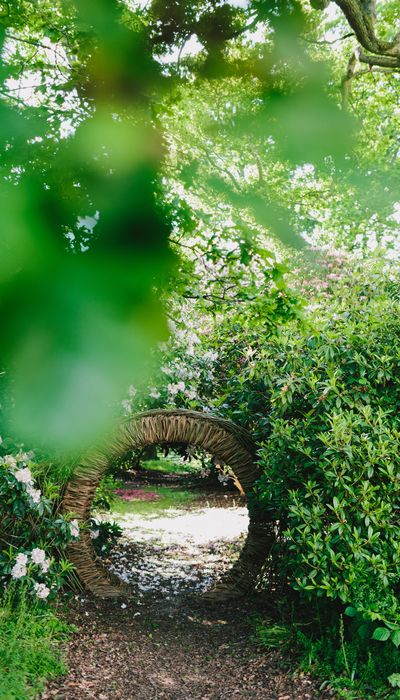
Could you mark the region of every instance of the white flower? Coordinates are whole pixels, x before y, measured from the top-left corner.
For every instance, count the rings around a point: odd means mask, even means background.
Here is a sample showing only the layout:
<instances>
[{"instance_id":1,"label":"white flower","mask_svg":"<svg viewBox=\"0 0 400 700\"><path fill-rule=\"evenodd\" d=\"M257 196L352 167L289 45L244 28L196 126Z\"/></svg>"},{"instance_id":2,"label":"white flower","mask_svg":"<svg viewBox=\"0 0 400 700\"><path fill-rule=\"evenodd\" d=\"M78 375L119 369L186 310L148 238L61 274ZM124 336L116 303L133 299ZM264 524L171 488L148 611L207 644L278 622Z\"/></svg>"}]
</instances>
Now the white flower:
<instances>
[{"instance_id":1,"label":"white flower","mask_svg":"<svg viewBox=\"0 0 400 700\"><path fill-rule=\"evenodd\" d=\"M126 609L127 607L128 606L124 603L121 604L121 609Z\"/></svg>"},{"instance_id":2,"label":"white flower","mask_svg":"<svg viewBox=\"0 0 400 700\"><path fill-rule=\"evenodd\" d=\"M41 563L41 568L43 573L47 573L49 569L50 563L51 562L47 559Z\"/></svg>"},{"instance_id":3,"label":"white flower","mask_svg":"<svg viewBox=\"0 0 400 700\"><path fill-rule=\"evenodd\" d=\"M28 555L27 555L23 553L19 553L16 558L16 563L22 565L26 565L28 561Z\"/></svg>"},{"instance_id":4,"label":"white flower","mask_svg":"<svg viewBox=\"0 0 400 700\"><path fill-rule=\"evenodd\" d=\"M135 397L137 393L137 389L132 385L130 385L128 389L128 393L131 398Z\"/></svg>"},{"instance_id":5,"label":"white flower","mask_svg":"<svg viewBox=\"0 0 400 700\"><path fill-rule=\"evenodd\" d=\"M173 333L176 331L176 324L173 320L169 319L168 318L167 323L168 327L172 334Z\"/></svg>"},{"instance_id":6,"label":"white flower","mask_svg":"<svg viewBox=\"0 0 400 700\"><path fill-rule=\"evenodd\" d=\"M203 359L210 362L215 361L218 357L218 353L210 350L203 352Z\"/></svg>"},{"instance_id":7,"label":"white flower","mask_svg":"<svg viewBox=\"0 0 400 700\"><path fill-rule=\"evenodd\" d=\"M132 411L132 407L131 403L129 399L126 399L121 402L122 406L127 413L131 413Z\"/></svg>"},{"instance_id":8,"label":"white flower","mask_svg":"<svg viewBox=\"0 0 400 700\"><path fill-rule=\"evenodd\" d=\"M41 564L45 561L46 555L45 551L43 549L39 548L34 548L31 553L31 561L36 564Z\"/></svg>"},{"instance_id":9,"label":"white flower","mask_svg":"<svg viewBox=\"0 0 400 700\"><path fill-rule=\"evenodd\" d=\"M29 457L28 453L20 451L17 455L16 458L18 462L25 462L29 461Z\"/></svg>"},{"instance_id":10,"label":"white flower","mask_svg":"<svg viewBox=\"0 0 400 700\"><path fill-rule=\"evenodd\" d=\"M170 367L164 366L160 368L163 373L171 376L172 370Z\"/></svg>"},{"instance_id":11,"label":"white flower","mask_svg":"<svg viewBox=\"0 0 400 700\"><path fill-rule=\"evenodd\" d=\"M19 469L16 471L14 475L17 480L18 481L25 484L32 484L33 480L31 472L29 468L25 467L26 468Z\"/></svg>"},{"instance_id":12,"label":"white flower","mask_svg":"<svg viewBox=\"0 0 400 700\"><path fill-rule=\"evenodd\" d=\"M23 553L19 553L16 558L16 562L11 570L11 576L13 579L17 579L21 578L25 576L27 572L26 566L28 559L27 555Z\"/></svg>"},{"instance_id":13,"label":"white flower","mask_svg":"<svg viewBox=\"0 0 400 700\"><path fill-rule=\"evenodd\" d=\"M100 533L98 529L94 530L92 530L90 531L90 535L91 539L96 539L98 538Z\"/></svg>"},{"instance_id":14,"label":"white flower","mask_svg":"<svg viewBox=\"0 0 400 700\"><path fill-rule=\"evenodd\" d=\"M3 464L11 468L16 468L17 466L17 462L15 458L11 455L5 455L2 460Z\"/></svg>"},{"instance_id":15,"label":"white flower","mask_svg":"<svg viewBox=\"0 0 400 700\"><path fill-rule=\"evenodd\" d=\"M157 389L156 387L151 387L149 392L149 396L152 398L156 399L160 398L161 394L160 393Z\"/></svg>"},{"instance_id":16,"label":"white flower","mask_svg":"<svg viewBox=\"0 0 400 700\"><path fill-rule=\"evenodd\" d=\"M75 519L70 522L70 527L71 535L75 538L79 538L80 533L78 520L76 519Z\"/></svg>"},{"instance_id":17,"label":"white flower","mask_svg":"<svg viewBox=\"0 0 400 700\"><path fill-rule=\"evenodd\" d=\"M38 598L45 599L47 598L50 592L50 590L45 584L41 583L35 582L35 591Z\"/></svg>"},{"instance_id":18,"label":"white flower","mask_svg":"<svg viewBox=\"0 0 400 700\"><path fill-rule=\"evenodd\" d=\"M39 489L34 489L29 483L26 488L26 490L28 494L32 500L34 504L38 504L40 502L41 494L41 490Z\"/></svg>"},{"instance_id":19,"label":"white flower","mask_svg":"<svg viewBox=\"0 0 400 700\"><path fill-rule=\"evenodd\" d=\"M197 394L196 390L192 388L193 389L187 389L185 393L187 397L191 400L195 399L197 395Z\"/></svg>"},{"instance_id":20,"label":"white flower","mask_svg":"<svg viewBox=\"0 0 400 700\"><path fill-rule=\"evenodd\" d=\"M13 579L17 579L21 578L25 576L27 572L26 566L16 564L12 567L11 572L11 576Z\"/></svg>"},{"instance_id":21,"label":"white flower","mask_svg":"<svg viewBox=\"0 0 400 700\"><path fill-rule=\"evenodd\" d=\"M169 393L173 396L177 394L180 390L181 391L183 392L185 388L185 383L182 381L180 381L175 384L169 384L167 388Z\"/></svg>"}]
</instances>

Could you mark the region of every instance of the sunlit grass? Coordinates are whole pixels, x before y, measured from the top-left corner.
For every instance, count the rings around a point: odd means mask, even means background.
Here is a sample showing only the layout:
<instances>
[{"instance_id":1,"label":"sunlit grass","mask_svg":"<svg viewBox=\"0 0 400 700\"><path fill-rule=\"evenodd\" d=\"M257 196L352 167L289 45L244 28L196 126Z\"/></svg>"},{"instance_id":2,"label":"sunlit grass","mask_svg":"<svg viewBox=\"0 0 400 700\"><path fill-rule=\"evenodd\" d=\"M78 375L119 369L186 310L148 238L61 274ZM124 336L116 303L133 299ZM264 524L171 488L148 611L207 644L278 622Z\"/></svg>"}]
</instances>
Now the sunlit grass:
<instances>
[{"instance_id":1,"label":"sunlit grass","mask_svg":"<svg viewBox=\"0 0 400 700\"><path fill-rule=\"evenodd\" d=\"M169 509L175 509L184 507L193 502L198 496L192 491L179 488L173 488L163 486L143 487L140 491L147 492L156 493L159 499L152 501L141 501L139 500L125 501L118 497L113 503L112 513L123 515L127 514L154 515Z\"/></svg>"},{"instance_id":2,"label":"sunlit grass","mask_svg":"<svg viewBox=\"0 0 400 700\"><path fill-rule=\"evenodd\" d=\"M58 647L60 642L66 639L68 632L72 629L55 616L50 609L39 605L22 595L17 602L10 595L0 600L0 700L25 700L36 697L43 688L46 680L66 673L66 667L60 656Z\"/></svg>"},{"instance_id":3,"label":"sunlit grass","mask_svg":"<svg viewBox=\"0 0 400 700\"><path fill-rule=\"evenodd\" d=\"M193 475L200 472L201 466L199 461L194 459L189 462L184 462L175 455L164 457L162 456L156 459L148 460L142 462L141 467L146 470L159 472L165 474L172 474L183 475L188 474Z\"/></svg>"}]
</instances>

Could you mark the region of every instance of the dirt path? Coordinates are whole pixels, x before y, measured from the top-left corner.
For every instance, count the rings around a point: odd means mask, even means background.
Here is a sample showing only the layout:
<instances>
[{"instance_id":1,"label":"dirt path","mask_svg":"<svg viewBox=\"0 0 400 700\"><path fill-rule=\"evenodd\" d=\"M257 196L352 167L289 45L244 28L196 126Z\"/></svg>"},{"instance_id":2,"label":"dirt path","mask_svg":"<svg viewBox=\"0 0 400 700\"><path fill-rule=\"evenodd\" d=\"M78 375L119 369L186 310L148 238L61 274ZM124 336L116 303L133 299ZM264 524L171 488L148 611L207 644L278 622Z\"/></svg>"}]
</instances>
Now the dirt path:
<instances>
[{"instance_id":1,"label":"dirt path","mask_svg":"<svg viewBox=\"0 0 400 700\"><path fill-rule=\"evenodd\" d=\"M213 608L202 603L199 595L237 556L246 526L246 515L241 508L216 508L186 511L142 520L121 519L128 537L112 555L112 566L124 579L137 582L135 601L105 601L81 596L74 598L67 617L80 628L67 647L68 675L49 686L41 700L227 700L233 698L264 700L321 700L322 695L308 677L293 677L289 662L276 650L269 652L260 649L252 636L254 615L272 618L270 603L260 594L247 601ZM210 522L218 523L223 536L210 541ZM135 541L131 538L134 525ZM160 538L161 524L164 532Z\"/></svg>"}]
</instances>

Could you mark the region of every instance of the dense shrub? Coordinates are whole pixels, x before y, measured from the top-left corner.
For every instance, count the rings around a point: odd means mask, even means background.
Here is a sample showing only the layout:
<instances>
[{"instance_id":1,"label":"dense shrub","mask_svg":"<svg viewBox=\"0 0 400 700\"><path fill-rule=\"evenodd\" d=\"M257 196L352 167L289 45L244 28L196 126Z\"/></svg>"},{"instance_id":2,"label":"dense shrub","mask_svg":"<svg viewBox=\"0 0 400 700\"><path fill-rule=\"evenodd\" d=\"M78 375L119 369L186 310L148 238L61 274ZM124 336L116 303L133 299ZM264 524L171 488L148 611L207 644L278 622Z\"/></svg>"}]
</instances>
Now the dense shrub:
<instances>
[{"instance_id":1,"label":"dense shrub","mask_svg":"<svg viewBox=\"0 0 400 700\"><path fill-rule=\"evenodd\" d=\"M398 414L400 391L399 269L386 270L379 264L352 263L339 256L322 257L323 265L305 270L299 286L310 302L302 321L291 321L274 334L256 317L251 321L243 308L244 323L221 320L200 340L190 332L174 341L172 358L165 353L160 386L152 392L163 405L189 406L217 411L252 429L261 446L259 455L263 473L258 489L259 503L279 525L281 534L275 552L282 576L307 598L324 597L342 603L370 636L400 644L400 611L398 600L400 577L400 476L399 472L400 422ZM187 396L188 377L192 399Z\"/></svg>"},{"instance_id":2,"label":"dense shrub","mask_svg":"<svg viewBox=\"0 0 400 700\"><path fill-rule=\"evenodd\" d=\"M398 413L400 394L400 324L396 294L390 279L360 279L351 290L343 286L328 320L320 318L308 332L291 329L267 345L267 356L257 367L258 374L263 372L271 404L269 431L260 451L260 460L264 474L259 485L259 497L272 518L279 521L282 532L280 547L283 553L283 569L293 587L309 595L325 596L352 604L347 613L380 623L372 632L375 638L383 641L389 637L396 645L400 645L400 608L398 602L400 575L400 476L398 462L400 443L400 423Z\"/></svg>"}]
</instances>

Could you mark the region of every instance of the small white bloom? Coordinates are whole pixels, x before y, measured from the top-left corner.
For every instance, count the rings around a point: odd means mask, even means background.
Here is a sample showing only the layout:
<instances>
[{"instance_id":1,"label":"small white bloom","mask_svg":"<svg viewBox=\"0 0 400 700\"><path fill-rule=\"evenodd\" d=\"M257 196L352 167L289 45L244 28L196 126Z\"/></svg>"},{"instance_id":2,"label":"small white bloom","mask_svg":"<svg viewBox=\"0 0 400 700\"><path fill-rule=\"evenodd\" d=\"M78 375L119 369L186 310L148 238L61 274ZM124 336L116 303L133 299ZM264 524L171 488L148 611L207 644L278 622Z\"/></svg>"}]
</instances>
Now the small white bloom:
<instances>
[{"instance_id":1,"label":"small white bloom","mask_svg":"<svg viewBox=\"0 0 400 700\"><path fill-rule=\"evenodd\" d=\"M49 569L50 563L51 562L47 559L41 563L41 568L43 573L47 573Z\"/></svg>"},{"instance_id":2,"label":"small white bloom","mask_svg":"<svg viewBox=\"0 0 400 700\"><path fill-rule=\"evenodd\" d=\"M130 385L128 389L128 393L130 397L134 398L135 397L137 393L137 389L132 385Z\"/></svg>"},{"instance_id":3,"label":"small white bloom","mask_svg":"<svg viewBox=\"0 0 400 700\"><path fill-rule=\"evenodd\" d=\"M126 609L127 607L128 606L124 603L121 604L121 609Z\"/></svg>"},{"instance_id":4,"label":"small white bloom","mask_svg":"<svg viewBox=\"0 0 400 700\"><path fill-rule=\"evenodd\" d=\"M189 398L191 400L195 399L197 395L196 390L192 388L193 389L187 389L185 393L188 399Z\"/></svg>"},{"instance_id":5,"label":"small white bloom","mask_svg":"<svg viewBox=\"0 0 400 700\"><path fill-rule=\"evenodd\" d=\"M32 500L35 505L39 504L41 496L41 490L39 489L34 489L29 483L26 488L26 490L28 494Z\"/></svg>"},{"instance_id":6,"label":"small white bloom","mask_svg":"<svg viewBox=\"0 0 400 700\"><path fill-rule=\"evenodd\" d=\"M100 533L98 529L96 530L92 530L90 531L90 535L91 539L96 539L98 538Z\"/></svg>"},{"instance_id":7,"label":"small white bloom","mask_svg":"<svg viewBox=\"0 0 400 700\"><path fill-rule=\"evenodd\" d=\"M35 582L35 590L37 597L42 598L40 599L45 599L49 596L50 590L45 584L41 583Z\"/></svg>"},{"instance_id":8,"label":"small white bloom","mask_svg":"<svg viewBox=\"0 0 400 700\"><path fill-rule=\"evenodd\" d=\"M14 475L17 480L18 481L25 484L32 484L33 480L31 472L29 468L25 467L26 468L19 469L16 471Z\"/></svg>"},{"instance_id":9,"label":"small white bloom","mask_svg":"<svg viewBox=\"0 0 400 700\"><path fill-rule=\"evenodd\" d=\"M203 357L204 360L212 362L216 360L218 357L218 353L210 350L204 352L202 357Z\"/></svg>"},{"instance_id":10,"label":"small white bloom","mask_svg":"<svg viewBox=\"0 0 400 700\"><path fill-rule=\"evenodd\" d=\"M121 402L122 406L127 413L131 413L132 412L132 408L131 401L128 399L126 399Z\"/></svg>"},{"instance_id":11,"label":"small white bloom","mask_svg":"<svg viewBox=\"0 0 400 700\"><path fill-rule=\"evenodd\" d=\"M71 535L75 538L79 538L80 533L78 520L76 519L75 519L70 522L70 527Z\"/></svg>"},{"instance_id":12,"label":"small white bloom","mask_svg":"<svg viewBox=\"0 0 400 700\"><path fill-rule=\"evenodd\" d=\"M12 468L16 468L17 466L17 462L15 458L11 455L5 455L2 461L4 465L9 467Z\"/></svg>"},{"instance_id":13,"label":"small white bloom","mask_svg":"<svg viewBox=\"0 0 400 700\"><path fill-rule=\"evenodd\" d=\"M168 392L171 396L175 396L178 392L177 384L171 384L173 383L169 384L168 384L167 388Z\"/></svg>"},{"instance_id":14,"label":"small white bloom","mask_svg":"<svg viewBox=\"0 0 400 700\"><path fill-rule=\"evenodd\" d=\"M28 557L27 555L23 553L19 553L16 558L16 563L20 565L26 565L28 561Z\"/></svg>"},{"instance_id":15,"label":"small white bloom","mask_svg":"<svg viewBox=\"0 0 400 700\"><path fill-rule=\"evenodd\" d=\"M45 551L43 549L39 548L34 548L31 553L31 561L36 564L41 564L45 561L46 555Z\"/></svg>"},{"instance_id":16,"label":"small white bloom","mask_svg":"<svg viewBox=\"0 0 400 700\"><path fill-rule=\"evenodd\" d=\"M172 369L170 367L164 366L162 367L161 368L161 372L162 372L167 375L171 375L172 371Z\"/></svg>"},{"instance_id":17,"label":"small white bloom","mask_svg":"<svg viewBox=\"0 0 400 700\"><path fill-rule=\"evenodd\" d=\"M29 457L28 453L20 451L17 455L15 459L19 462L25 462L29 461Z\"/></svg>"},{"instance_id":18,"label":"small white bloom","mask_svg":"<svg viewBox=\"0 0 400 700\"><path fill-rule=\"evenodd\" d=\"M16 564L12 567L11 572L11 576L13 579L17 579L21 578L25 576L27 572L27 570L25 566L21 566L17 564Z\"/></svg>"},{"instance_id":19,"label":"small white bloom","mask_svg":"<svg viewBox=\"0 0 400 700\"><path fill-rule=\"evenodd\" d=\"M161 394L160 393L157 389L156 387L151 387L149 394L150 397L156 399L160 398Z\"/></svg>"},{"instance_id":20,"label":"small white bloom","mask_svg":"<svg viewBox=\"0 0 400 700\"><path fill-rule=\"evenodd\" d=\"M11 576L13 579L17 579L21 578L25 576L27 572L26 566L28 559L27 555L21 553L16 556L16 562L11 570Z\"/></svg>"},{"instance_id":21,"label":"small white bloom","mask_svg":"<svg viewBox=\"0 0 400 700\"><path fill-rule=\"evenodd\" d=\"M168 318L167 324L169 329L171 333L174 333L176 330L176 324L173 320L169 319Z\"/></svg>"}]
</instances>

